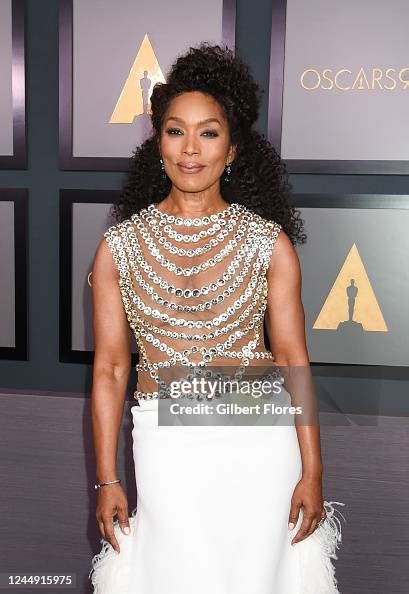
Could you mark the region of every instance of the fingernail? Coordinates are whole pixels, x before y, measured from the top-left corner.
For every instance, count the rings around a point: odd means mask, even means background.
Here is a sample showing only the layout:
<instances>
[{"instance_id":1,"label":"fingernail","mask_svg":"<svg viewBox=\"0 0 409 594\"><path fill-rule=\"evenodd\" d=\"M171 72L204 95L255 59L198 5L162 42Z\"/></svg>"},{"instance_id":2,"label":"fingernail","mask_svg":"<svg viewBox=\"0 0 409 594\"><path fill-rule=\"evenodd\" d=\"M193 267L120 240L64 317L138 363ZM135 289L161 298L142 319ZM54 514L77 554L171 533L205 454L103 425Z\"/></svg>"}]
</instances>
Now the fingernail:
<instances>
[{"instance_id":1,"label":"fingernail","mask_svg":"<svg viewBox=\"0 0 409 594\"><path fill-rule=\"evenodd\" d=\"M124 527L124 532L125 534L129 534L130 532L130 528L127 526Z\"/></svg>"},{"instance_id":2,"label":"fingernail","mask_svg":"<svg viewBox=\"0 0 409 594\"><path fill-rule=\"evenodd\" d=\"M295 525L294 525L291 521L288 525L289 530L293 530Z\"/></svg>"}]
</instances>

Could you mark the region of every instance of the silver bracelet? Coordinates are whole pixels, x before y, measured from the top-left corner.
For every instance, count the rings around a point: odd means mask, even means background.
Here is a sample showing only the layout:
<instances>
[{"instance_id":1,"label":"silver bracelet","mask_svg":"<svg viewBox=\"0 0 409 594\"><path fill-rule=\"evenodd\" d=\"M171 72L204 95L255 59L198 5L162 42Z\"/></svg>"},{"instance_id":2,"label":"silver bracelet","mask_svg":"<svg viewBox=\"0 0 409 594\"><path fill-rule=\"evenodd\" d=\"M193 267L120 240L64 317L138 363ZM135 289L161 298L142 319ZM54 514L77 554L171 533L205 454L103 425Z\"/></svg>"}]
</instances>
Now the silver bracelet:
<instances>
[{"instance_id":1,"label":"silver bracelet","mask_svg":"<svg viewBox=\"0 0 409 594\"><path fill-rule=\"evenodd\" d=\"M111 481L95 484L94 487L95 485L95 489L101 488L102 486L112 484L121 482L121 479L116 479Z\"/></svg>"}]
</instances>

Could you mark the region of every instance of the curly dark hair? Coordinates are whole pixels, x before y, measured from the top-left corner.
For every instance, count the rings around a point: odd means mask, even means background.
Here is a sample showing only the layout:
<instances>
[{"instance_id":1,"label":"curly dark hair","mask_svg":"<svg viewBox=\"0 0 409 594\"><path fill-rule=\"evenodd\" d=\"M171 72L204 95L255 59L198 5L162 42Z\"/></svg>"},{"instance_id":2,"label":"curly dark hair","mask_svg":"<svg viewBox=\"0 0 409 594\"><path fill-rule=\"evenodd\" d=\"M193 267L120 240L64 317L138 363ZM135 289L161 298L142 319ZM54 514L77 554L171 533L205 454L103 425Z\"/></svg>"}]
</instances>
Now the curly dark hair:
<instances>
[{"instance_id":1,"label":"curly dark hair","mask_svg":"<svg viewBox=\"0 0 409 594\"><path fill-rule=\"evenodd\" d=\"M202 42L196 47L192 47L184 54L177 57L168 74L166 83L156 83L151 94L151 117L153 134L134 150L129 162L129 170L118 200L113 206L111 213L116 221L121 222L153 202L159 202L169 194L172 183L167 176L163 176L160 162L159 141L166 110L174 97L185 92L198 91L206 93L218 101L224 112L228 125L231 143L237 146L236 158L231 164L231 178L227 183L222 175L220 179L220 191L224 200L230 204L234 202L244 205L263 217L280 223L293 244L306 242L306 236L303 232L303 220L291 200L291 190L285 166L276 150L264 136L252 128L258 117L261 97L263 92L255 81L247 65L226 46L212 45L208 42Z\"/></svg>"}]
</instances>

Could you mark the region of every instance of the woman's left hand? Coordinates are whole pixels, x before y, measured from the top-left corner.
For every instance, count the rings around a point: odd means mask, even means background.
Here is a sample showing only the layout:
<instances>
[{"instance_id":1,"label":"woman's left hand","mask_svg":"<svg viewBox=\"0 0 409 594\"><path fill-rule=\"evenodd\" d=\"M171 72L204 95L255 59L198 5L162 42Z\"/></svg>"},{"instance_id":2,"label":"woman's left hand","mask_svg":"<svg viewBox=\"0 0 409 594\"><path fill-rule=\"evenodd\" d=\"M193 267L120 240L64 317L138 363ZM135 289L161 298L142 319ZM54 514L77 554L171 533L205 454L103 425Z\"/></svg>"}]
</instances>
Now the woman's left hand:
<instances>
[{"instance_id":1,"label":"woman's left hand","mask_svg":"<svg viewBox=\"0 0 409 594\"><path fill-rule=\"evenodd\" d=\"M292 523L294 527L289 526L290 529L293 529L297 523L301 507L303 507L303 519L300 527L297 533L291 542L292 546L293 545L303 540L313 533L317 526L319 521L327 516L323 503L322 486L322 482L321 475L317 477L302 477L295 487L291 501L291 505L289 519L289 524Z\"/></svg>"}]
</instances>

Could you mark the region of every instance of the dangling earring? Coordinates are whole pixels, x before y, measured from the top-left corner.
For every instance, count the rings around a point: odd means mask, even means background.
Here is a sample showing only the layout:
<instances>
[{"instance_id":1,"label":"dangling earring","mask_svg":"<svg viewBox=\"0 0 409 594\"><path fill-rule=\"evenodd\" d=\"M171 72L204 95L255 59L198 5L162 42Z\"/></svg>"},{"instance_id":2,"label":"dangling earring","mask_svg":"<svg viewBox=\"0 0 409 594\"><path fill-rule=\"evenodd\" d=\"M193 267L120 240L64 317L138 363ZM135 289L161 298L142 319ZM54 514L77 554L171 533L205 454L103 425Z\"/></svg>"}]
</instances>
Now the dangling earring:
<instances>
[{"instance_id":1,"label":"dangling earring","mask_svg":"<svg viewBox=\"0 0 409 594\"><path fill-rule=\"evenodd\" d=\"M162 177L164 178L168 177L167 176L164 166L162 158L160 158L161 167L162 171Z\"/></svg>"},{"instance_id":2,"label":"dangling earring","mask_svg":"<svg viewBox=\"0 0 409 594\"><path fill-rule=\"evenodd\" d=\"M231 164L229 163L226 167L225 169L226 173L225 178L224 176L224 181L228 183L229 182L231 181Z\"/></svg>"}]
</instances>

